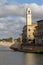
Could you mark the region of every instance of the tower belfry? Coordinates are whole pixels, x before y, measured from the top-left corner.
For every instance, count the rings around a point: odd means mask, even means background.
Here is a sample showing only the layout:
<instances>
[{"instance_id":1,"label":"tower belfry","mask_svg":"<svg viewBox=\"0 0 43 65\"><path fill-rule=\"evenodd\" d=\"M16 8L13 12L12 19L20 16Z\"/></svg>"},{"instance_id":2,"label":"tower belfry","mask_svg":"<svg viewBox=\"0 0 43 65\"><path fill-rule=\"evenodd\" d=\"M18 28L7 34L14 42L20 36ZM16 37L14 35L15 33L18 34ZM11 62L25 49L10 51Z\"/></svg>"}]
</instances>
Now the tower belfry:
<instances>
[{"instance_id":1,"label":"tower belfry","mask_svg":"<svg viewBox=\"0 0 43 65\"><path fill-rule=\"evenodd\" d=\"M31 17L31 9L29 7L26 11L26 25L31 25L32 24Z\"/></svg>"}]
</instances>

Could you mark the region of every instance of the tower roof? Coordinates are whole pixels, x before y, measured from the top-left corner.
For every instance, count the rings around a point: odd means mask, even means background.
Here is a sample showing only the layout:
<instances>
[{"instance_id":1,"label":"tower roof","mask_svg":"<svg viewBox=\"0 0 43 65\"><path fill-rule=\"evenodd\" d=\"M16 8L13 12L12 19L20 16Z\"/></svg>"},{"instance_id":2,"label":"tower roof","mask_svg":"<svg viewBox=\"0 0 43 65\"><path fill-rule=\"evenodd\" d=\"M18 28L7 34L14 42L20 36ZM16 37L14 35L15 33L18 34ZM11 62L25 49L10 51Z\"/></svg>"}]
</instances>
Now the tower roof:
<instances>
[{"instance_id":1,"label":"tower roof","mask_svg":"<svg viewBox=\"0 0 43 65\"><path fill-rule=\"evenodd\" d=\"M31 14L31 9L29 8L26 9L26 14Z\"/></svg>"},{"instance_id":2,"label":"tower roof","mask_svg":"<svg viewBox=\"0 0 43 65\"><path fill-rule=\"evenodd\" d=\"M28 11L32 9L28 8L26 10Z\"/></svg>"}]
</instances>

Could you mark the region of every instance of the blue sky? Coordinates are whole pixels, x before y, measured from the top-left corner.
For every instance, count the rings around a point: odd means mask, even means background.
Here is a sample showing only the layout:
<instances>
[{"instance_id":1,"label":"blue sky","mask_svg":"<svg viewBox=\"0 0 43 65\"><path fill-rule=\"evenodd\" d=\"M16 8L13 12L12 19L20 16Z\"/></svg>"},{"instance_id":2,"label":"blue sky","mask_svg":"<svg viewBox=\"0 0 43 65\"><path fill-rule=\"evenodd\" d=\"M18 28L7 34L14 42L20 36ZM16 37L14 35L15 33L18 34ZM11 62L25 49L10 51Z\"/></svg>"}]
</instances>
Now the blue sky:
<instances>
[{"instance_id":1,"label":"blue sky","mask_svg":"<svg viewBox=\"0 0 43 65\"><path fill-rule=\"evenodd\" d=\"M18 38L22 32L23 28L23 27L26 23L26 9L29 8L31 9L32 13L32 22L34 22L34 23L38 20L39 20L43 19L43 0L0 0L0 38L10 38L8 37Z\"/></svg>"},{"instance_id":2,"label":"blue sky","mask_svg":"<svg viewBox=\"0 0 43 65\"><path fill-rule=\"evenodd\" d=\"M29 4L32 3L36 3L40 5L43 5L43 0L8 0L9 3L19 3L17 4L29 3Z\"/></svg>"}]
</instances>

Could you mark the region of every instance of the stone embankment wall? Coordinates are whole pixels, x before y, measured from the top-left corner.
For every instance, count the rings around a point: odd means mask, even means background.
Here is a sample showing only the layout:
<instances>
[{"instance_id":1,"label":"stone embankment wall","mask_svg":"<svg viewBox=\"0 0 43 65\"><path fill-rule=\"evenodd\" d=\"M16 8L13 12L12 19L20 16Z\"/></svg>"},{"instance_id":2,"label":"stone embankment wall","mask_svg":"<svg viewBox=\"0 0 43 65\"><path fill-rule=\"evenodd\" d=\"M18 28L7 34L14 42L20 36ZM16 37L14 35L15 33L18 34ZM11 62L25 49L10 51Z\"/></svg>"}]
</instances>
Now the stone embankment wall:
<instances>
[{"instance_id":1,"label":"stone embankment wall","mask_svg":"<svg viewBox=\"0 0 43 65\"><path fill-rule=\"evenodd\" d=\"M34 50L39 50L43 51L43 46L22 46L22 49L31 50L36 51Z\"/></svg>"}]
</instances>

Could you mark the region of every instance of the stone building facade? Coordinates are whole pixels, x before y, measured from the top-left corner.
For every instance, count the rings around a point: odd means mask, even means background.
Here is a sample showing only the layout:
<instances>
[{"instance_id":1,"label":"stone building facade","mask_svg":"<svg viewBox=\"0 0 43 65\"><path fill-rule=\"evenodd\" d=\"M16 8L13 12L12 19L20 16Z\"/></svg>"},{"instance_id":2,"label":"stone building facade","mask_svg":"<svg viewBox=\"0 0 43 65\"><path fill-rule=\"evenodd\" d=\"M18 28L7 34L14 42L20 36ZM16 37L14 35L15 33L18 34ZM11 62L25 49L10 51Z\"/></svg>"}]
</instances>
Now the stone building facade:
<instances>
[{"instance_id":1,"label":"stone building facade","mask_svg":"<svg viewBox=\"0 0 43 65\"><path fill-rule=\"evenodd\" d=\"M37 44L43 44L43 20L39 20L38 22L37 20L37 25L38 25L36 29L35 36L36 45Z\"/></svg>"}]
</instances>

